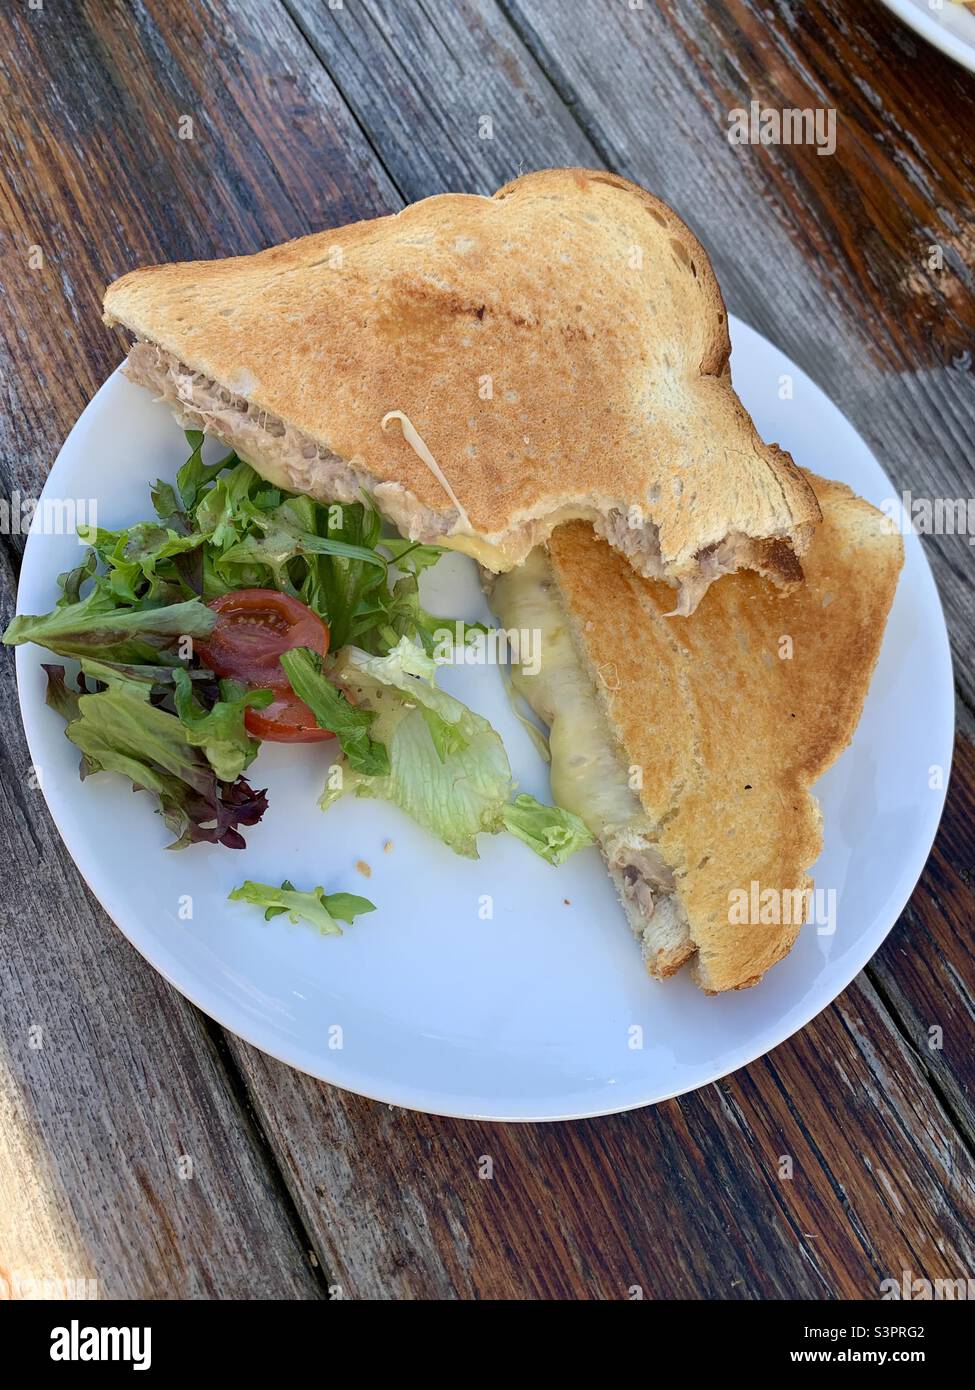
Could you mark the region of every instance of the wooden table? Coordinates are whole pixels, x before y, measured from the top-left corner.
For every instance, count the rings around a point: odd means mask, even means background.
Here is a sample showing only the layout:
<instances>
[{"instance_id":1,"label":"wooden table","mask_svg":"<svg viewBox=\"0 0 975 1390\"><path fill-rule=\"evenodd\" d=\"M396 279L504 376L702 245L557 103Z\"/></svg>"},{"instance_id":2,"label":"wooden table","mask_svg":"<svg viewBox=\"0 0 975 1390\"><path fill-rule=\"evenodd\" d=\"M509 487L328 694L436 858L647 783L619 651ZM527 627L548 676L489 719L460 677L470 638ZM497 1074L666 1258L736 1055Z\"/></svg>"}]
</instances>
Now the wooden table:
<instances>
[{"instance_id":1,"label":"wooden table","mask_svg":"<svg viewBox=\"0 0 975 1390\"><path fill-rule=\"evenodd\" d=\"M686 217L711 252L730 307L783 348L841 405L899 486L923 497L968 497L973 491L975 268L975 78L923 44L873 0L332 0L147 0L137 6L111 0L10 0L0 18L2 285L2 491L34 496L75 418L122 356L122 342L99 322L103 284L136 264L243 252L450 188L487 193L520 171L554 164L606 165L648 185ZM9 652L1 659L3 932L0 953L0 1282L17 1294L17 1279L96 1279L101 1296L224 1298L623 1298L634 1284L648 1297L876 1297L881 1278L975 1276L972 1245L975 1043L972 942L975 682L972 549L964 535L925 540L949 620L956 661L959 734L946 818L921 886L879 955L836 1003L770 1056L695 1095L620 1117L548 1126L494 1126L426 1117L346 1095L270 1060L198 1013L144 963L85 890L30 779ZM830 158L807 146L731 146L726 113L753 100L765 106L835 108L839 143ZM2 536L4 623L9 618L22 542ZM494 1180L478 1179L480 1155L493 1156Z\"/></svg>"}]
</instances>

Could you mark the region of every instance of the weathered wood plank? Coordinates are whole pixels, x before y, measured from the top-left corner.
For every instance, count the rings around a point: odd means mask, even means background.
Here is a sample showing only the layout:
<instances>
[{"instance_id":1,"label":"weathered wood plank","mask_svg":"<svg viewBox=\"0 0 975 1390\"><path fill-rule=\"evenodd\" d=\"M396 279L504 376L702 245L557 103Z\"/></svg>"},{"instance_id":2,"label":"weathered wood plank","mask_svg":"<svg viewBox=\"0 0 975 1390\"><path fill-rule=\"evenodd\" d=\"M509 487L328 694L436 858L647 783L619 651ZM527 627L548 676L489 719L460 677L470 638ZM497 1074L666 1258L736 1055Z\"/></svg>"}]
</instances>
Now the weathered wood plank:
<instances>
[{"instance_id":1,"label":"weathered wood plank","mask_svg":"<svg viewBox=\"0 0 975 1390\"><path fill-rule=\"evenodd\" d=\"M84 405L124 354L124 336L107 333L99 322L104 284L138 263L248 251L304 232L314 225L387 211L396 201L382 172L355 157L356 132L323 72L275 0L265 0L243 12L219 4L184 7L179 14L165 2L142 7L14 8L3 18L7 37L0 53L0 78L7 89L11 119L0 133L0 216L5 227L1 264L7 305L0 331L5 401L0 423L0 448L15 488L44 476L62 440Z\"/></svg>"},{"instance_id":2,"label":"weathered wood plank","mask_svg":"<svg viewBox=\"0 0 975 1390\"><path fill-rule=\"evenodd\" d=\"M5 310L0 325L2 491L36 495L58 447L85 403L121 356L120 342L99 324L104 282L140 261L215 254L233 244L247 250L296 233L336 210L383 206L382 180L348 156L351 128L320 69L276 2L250 8L247 29L235 7L89 6L7 7L0 19L0 82L4 91L0 199ZM54 830L39 791L28 788L28 760L17 711L12 652L0 657L4 900L0 993L4 1001L0 1082L0 1272L4 1277L97 1278L103 1296L321 1298L324 1278L310 1264L301 1229L253 1117L242 1109L210 1025L147 966L94 905ZM20 538L4 537L3 624L9 619ZM192 139L179 139L181 116L193 120ZM180 1178L181 1155L193 1161L193 1178Z\"/></svg>"},{"instance_id":3,"label":"weathered wood plank","mask_svg":"<svg viewBox=\"0 0 975 1390\"><path fill-rule=\"evenodd\" d=\"M552 154L563 164L592 164L594 156L589 142L494 3L465 0L455 4L398 5L387 0L363 0L336 10L309 0L283 0L368 135L405 202L451 190L489 194L517 174L552 163Z\"/></svg>"}]
</instances>

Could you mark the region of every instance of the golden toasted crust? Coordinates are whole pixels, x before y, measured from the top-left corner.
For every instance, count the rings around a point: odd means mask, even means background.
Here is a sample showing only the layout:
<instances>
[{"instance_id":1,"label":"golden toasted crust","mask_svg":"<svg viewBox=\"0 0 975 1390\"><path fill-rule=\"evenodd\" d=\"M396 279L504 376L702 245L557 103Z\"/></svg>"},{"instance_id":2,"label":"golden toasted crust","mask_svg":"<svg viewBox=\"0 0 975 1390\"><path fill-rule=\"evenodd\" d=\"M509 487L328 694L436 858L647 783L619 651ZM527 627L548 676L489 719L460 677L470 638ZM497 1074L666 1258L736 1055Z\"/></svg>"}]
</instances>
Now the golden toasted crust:
<instances>
[{"instance_id":1,"label":"golden toasted crust","mask_svg":"<svg viewBox=\"0 0 975 1390\"><path fill-rule=\"evenodd\" d=\"M705 989L717 991L752 985L791 948L799 925L739 925L729 920L729 891L772 888L780 893L809 885L806 871L821 849L820 814L809 788L848 744L857 724L879 650L903 557L901 537L885 517L843 485L808 475L825 518L804 560L806 582L784 597L749 572L729 576L710 589L691 618L666 618L673 596L665 586L639 579L625 562L580 522L555 530L549 546L555 576L573 621L577 645L587 661L628 762L643 768L642 802L660 830L660 850L676 876L696 947L696 977Z\"/></svg>"},{"instance_id":2,"label":"golden toasted crust","mask_svg":"<svg viewBox=\"0 0 975 1390\"><path fill-rule=\"evenodd\" d=\"M505 561L513 565L555 523L559 507L643 509L657 524L669 580L696 568L695 553L732 532L754 538L781 537L792 568L819 517L815 499L787 454L762 443L730 384L727 316L710 263L699 242L671 209L637 186L607 173L565 168L524 175L489 197L446 193L389 216L319 233L246 257L135 270L108 287L105 320L123 325L380 480L399 482L423 504L445 517L455 515L446 493L395 428L379 427L387 411L402 410L419 431L468 513L475 534L497 545L527 519L542 518L532 536L521 535ZM769 570L781 571L782 554L774 553Z\"/></svg>"}]
</instances>

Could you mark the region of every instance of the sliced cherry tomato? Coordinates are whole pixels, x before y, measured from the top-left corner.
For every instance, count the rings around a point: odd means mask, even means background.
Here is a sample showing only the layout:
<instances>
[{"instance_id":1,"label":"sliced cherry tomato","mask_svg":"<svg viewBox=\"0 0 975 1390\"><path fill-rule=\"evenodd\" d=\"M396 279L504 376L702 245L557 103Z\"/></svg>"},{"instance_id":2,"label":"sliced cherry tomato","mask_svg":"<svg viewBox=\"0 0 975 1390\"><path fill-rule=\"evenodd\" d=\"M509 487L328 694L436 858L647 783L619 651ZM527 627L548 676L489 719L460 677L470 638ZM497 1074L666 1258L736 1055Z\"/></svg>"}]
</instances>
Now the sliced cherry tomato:
<instances>
[{"instance_id":1,"label":"sliced cherry tomato","mask_svg":"<svg viewBox=\"0 0 975 1390\"><path fill-rule=\"evenodd\" d=\"M269 589L247 589L228 593L211 600L208 606L218 614L216 625L207 638L196 642L196 651L201 661L219 676L232 678L254 687L290 690L286 675L280 661L281 654L296 647L308 647L324 656L328 652L329 628L307 605L286 594Z\"/></svg>"},{"instance_id":2,"label":"sliced cherry tomato","mask_svg":"<svg viewBox=\"0 0 975 1390\"><path fill-rule=\"evenodd\" d=\"M290 690L275 691L275 700L263 710L248 707L245 713L245 726L252 736L265 741L289 743L315 743L335 738L333 733L318 726L309 706Z\"/></svg>"}]
</instances>

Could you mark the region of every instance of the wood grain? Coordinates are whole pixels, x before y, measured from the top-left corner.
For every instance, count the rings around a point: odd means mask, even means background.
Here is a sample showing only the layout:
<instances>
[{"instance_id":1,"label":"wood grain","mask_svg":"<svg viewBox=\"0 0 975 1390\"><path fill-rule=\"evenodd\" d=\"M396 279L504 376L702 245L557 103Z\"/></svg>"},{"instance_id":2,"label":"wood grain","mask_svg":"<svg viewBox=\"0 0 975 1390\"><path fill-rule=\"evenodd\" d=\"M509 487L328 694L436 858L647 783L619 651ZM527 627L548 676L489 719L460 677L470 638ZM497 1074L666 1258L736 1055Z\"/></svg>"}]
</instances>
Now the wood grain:
<instances>
[{"instance_id":1,"label":"wood grain","mask_svg":"<svg viewBox=\"0 0 975 1390\"><path fill-rule=\"evenodd\" d=\"M0 331L5 396L0 445L14 487L44 476L72 422L124 354L124 337L106 332L99 322L105 283L137 264L248 251L302 233L312 225L387 211L396 199L380 169L355 158L356 127L276 0L246 7L219 4L131 6L96 2L33 11L13 5L2 18L6 38L0 49L0 99L10 117L0 134L0 222L5 226L0 265L7 304ZM39 270L30 268L32 246L44 256Z\"/></svg>"},{"instance_id":2,"label":"wood grain","mask_svg":"<svg viewBox=\"0 0 975 1390\"><path fill-rule=\"evenodd\" d=\"M382 206L381 181L345 155L353 128L330 113L329 85L279 6L266 5L232 49L225 41L241 18L215 6L139 8L95 5L6 8L0 22L0 93L5 114L0 179L4 312L0 333L2 489L35 496L64 436L90 396L121 357L120 342L101 327L99 305L105 281L138 261L211 254L232 243L250 248L293 234L355 191L356 209ZM310 1264L304 1237L253 1116L243 1106L217 1030L170 989L110 925L84 888L29 777L18 713L11 651L2 657L3 816L4 907L0 981L4 1001L0 1072L4 1135L0 1157L0 1270L15 1292L18 1278L96 1278L103 1296L322 1298L325 1277ZM4 538L3 624L9 620L20 537ZM194 139L177 138L180 114L194 118ZM180 1178L182 1157L192 1159L194 1177ZM30 248L37 246L44 261L32 270ZM324 148L332 162L304 158ZM35 1025L45 1045L28 1045Z\"/></svg>"},{"instance_id":3,"label":"wood grain","mask_svg":"<svg viewBox=\"0 0 975 1390\"><path fill-rule=\"evenodd\" d=\"M35 490L82 405L122 354L97 317L103 282L136 263L242 251L449 187L488 191L525 167L609 161L670 199L709 244L731 304L814 374L859 424L898 483L937 495L966 495L972 395L963 339L971 336L971 153L962 134L973 96L968 77L889 29L895 21L876 5L807 4L647 4L641 13L613 3L347 0L341 11L306 0L127 5L89 2L32 12L17 6L0 15L0 98L9 117L0 130L0 273L9 308L0 325L2 489ZM107 1291L155 1295L345 1297L623 1297L636 1284L650 1297L872 1297L887 1273L937 1277L972 1270L971 810L975 799L975 758L963 741L939 848L911 908L871 970L800 1036L722 1084L653 1110L571 1125L499 1127L438 1120L364 1101L300 1076L206 1023L143 964L86 894L35 791L28 794L8 656L3 668L5 929L0 975L5 1001L0 1050L0 1265L97 1276ZM732 151L722 133L724 111L748 97L794 103L828 96L844 118L837 156L769 148ZM971 553L963 538L932 541L966 699L971 699ZM916 271L913 234L926 202L931 235L943 237L951 280ZM198 1177L187 1184L174 1175L173 1150L196 1156ZM38 1018L51 1033L38 1051L23 1042ZM928 1048L930 1026L944 1027L944 1048ZM17 564L17 538L4 538L7 563ZM45 252L41 270L29 269L29 247Z\"/></svg>"}]
</instances>

